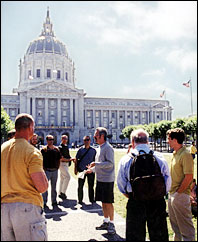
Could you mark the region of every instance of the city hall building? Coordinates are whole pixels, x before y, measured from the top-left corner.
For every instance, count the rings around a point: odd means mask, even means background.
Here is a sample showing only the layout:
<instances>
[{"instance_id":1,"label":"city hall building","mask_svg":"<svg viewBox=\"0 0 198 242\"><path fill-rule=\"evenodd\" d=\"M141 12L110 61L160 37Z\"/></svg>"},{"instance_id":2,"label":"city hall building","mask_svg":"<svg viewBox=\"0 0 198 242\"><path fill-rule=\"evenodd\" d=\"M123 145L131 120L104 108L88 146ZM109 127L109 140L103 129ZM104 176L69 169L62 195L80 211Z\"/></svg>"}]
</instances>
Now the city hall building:
<instances>
[{"instance_id":1,"label":"city hall building","mask_svg":"<svg viewBox=\"0 0 198 242\"><path fill-rule=\"evenodd\" d=\"M151 122L155 123L161 120L172 120L172 109L167 100L130 99L114 98L87 97L85 91L75 86L75 68L74 63L69 56L65 45L56 38L53 31L48 8L46 19L43 25L43 29L39 37L30 43L22 61L20 58L19 69L19 81L18 88L14 88L12 94L1 94L1 104L14 122L17 113L28 113L32 115L35 121L35 131L44 144L46 143L45 136L51 133L55 138L55 144L59 144L61 140L61 135L67 134L69 138L69 143L82 144L84 135L90 135L93 143L93 135L96 127L101 126L107 128L109 134L112 134L111 142L116 143L122 142L119 137L124 127L129 125L148 124Z\"/></svg>"}]
</instances>

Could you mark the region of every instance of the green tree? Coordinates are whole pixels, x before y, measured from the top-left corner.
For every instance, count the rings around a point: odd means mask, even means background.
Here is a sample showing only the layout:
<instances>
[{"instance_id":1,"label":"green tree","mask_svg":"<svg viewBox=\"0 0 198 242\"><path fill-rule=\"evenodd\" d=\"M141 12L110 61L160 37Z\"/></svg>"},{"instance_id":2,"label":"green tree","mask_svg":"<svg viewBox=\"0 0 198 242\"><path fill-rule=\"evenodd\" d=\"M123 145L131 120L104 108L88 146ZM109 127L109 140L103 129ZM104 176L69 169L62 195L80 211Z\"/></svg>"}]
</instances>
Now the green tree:
<instances>
[{"instance_id":1,"label":"green tree","mask_svg":"<svg viewBox=\"0 0 198 242\"><path fill-rule=\"evenodd\" d=\"M2 106L1 107L1 143L5 141L6 139L7 141L7 135L10 130L14 129L14 124L12 120L11 120L9 116L6 112Z\"/></svg>"}]
</instances>

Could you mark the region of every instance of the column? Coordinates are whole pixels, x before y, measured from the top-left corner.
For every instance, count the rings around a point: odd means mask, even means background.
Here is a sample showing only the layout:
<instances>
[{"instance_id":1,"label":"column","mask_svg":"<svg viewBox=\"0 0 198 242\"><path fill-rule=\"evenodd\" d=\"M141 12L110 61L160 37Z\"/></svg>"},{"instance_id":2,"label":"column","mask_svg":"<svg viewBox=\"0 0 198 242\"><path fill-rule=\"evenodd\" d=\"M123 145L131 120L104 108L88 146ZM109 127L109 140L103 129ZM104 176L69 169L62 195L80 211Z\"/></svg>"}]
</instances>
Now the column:
<instances>
[{"instance_id":1,"label":"column","mask_svg":"<svg viewBox=\"0 0 198 242\"><path fill-rule=\"evenodd\" d=\"M139 123L142 124L142 111L139 111Z\"/></svg>"},{"instance_id":2,"label":"column","mask_svg":"<svg viewBox=\"0 0 198 242\"><path fill-rule=\"evenodd\" d=\"M76 124L78 127L79 123L78 125L79 115L79 107L78 109L79 103L78 104L79 100L77 99L75 99L75 112L74 110L75 114L75 126Z\"/></svg>"},{"instance_id":3,"label":"column","mask_svg":"<svg viewBox=\"0 0 198 242\"><path fill-rule=\"evenodd\" d=\"M73 126L73 99L70 99L70 126Z\"/></svg>"},{"instance_id":4,"label":"column","mask_svg":"<svg viewBox=\"0 0 198 242\"><path fill-rule=\"evenodd\" d=\"M134 111L131 111L131 120L130 124L133 125L134 120L134 116L133 118L134 114L133 115Z\"/></svg>"},{"instance_id":5,"label":"column","mask_svg":"<svg viewBox=\"0 0 198 242\"><path fill-rule=\"evenodd\" d=\"M113 111L109 110L109 114L108 123L108 129L109 127L109 123L112 122L112 112Z\"/></svg>"},{"instance_id":6,"label":"column","mask_svg":"<svg viewBox=\"0 0 198 242\"><path fill-rule=\"evenodd\" d=\"M27 113L30 114L30 97L27 97Z\"/></svg>"},{"instance_id":7,"label":"column","mask_svg":"<svg viewBox=\"0 0 198 242\"><path fill-rule=\"evenodd\" d=\"M60 126L61 126L61 100L59 97L57 100L57 125Z\"/></svg>"},{"instance_id":8,"label":"column","mask_svg":"<svg viewBox=\"0 0 198 242\"><path fill-rule=\"evenodd\" d=\"M127 115L128 111L127 110L123 111L125 112L125 116L124 123L123 124L125 128L127 125Z\"/></svg>"},{"instance_id":9,"label":"column","mask_svg":"<svg viewBox=\"0 0 198 242\"><path fill-rule=\"evenodd\" d=\"M32 115L34 119L35 121L36 119L36 110L35 99L33 96L32 101Z\"/></svg>"},{"instance_id":10,"label":"column","mask_svg":"<svg viewBox=\"0 0 198 242\"><path fill-rule=\"evenodd\" d=\"M96 118L95 114L95 110L93 108L93 127L96 128L96 121L95 123Z\"/></svg>"},{"instance_id":11,"label":"column","mask_svg":"<svg viewBox=\"0 0 198 242\"><path fill-rule=\"evenodd\" d=\"M48 98L45 98L45 125L48 126L48 110L49 112L48 107Z\"/></svg>"},{"instance_id":12,"label":"column","mask_svg":"<svg viewBox=\"0 0 198 242\"><path fill-rule=\"evenodd\" d=\"M119 110L117 110L117 129L120 129L119 122Z\"/></svg>"},{"instance_id":13,"label":"column","mask_svg":"<svg viewBox=\"0 0 198 242\"><path fill-rule=\"evenodd\" d=\"M101 110L101 127L104 127L104 120L103 111L105 110Z\"/></svg>"}]
</instances>

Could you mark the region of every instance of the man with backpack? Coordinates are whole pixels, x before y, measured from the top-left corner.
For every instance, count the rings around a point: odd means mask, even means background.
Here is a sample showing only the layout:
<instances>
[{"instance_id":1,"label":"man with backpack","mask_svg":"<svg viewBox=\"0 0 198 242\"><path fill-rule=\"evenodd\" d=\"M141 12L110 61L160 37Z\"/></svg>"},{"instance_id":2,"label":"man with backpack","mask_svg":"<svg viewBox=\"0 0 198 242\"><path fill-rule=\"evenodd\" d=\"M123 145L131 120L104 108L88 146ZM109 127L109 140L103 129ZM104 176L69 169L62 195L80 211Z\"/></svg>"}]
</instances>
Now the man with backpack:
<instances>
[{"instance_id":1,"label":"man with backpack","mask_svg":"<svg viewBox=\"0 0 198 242\"><path fill-rule=\"evenodd\" d=\"M170 172L169 171L168 164L160 153L151 151L148 144L149 133L142 129L137 129L131 133L131 141L132 147L129 153L127 154L120 160L118 169L117 184L120 191L122 193L128 198L126 222L126 241L145 241L146 237L146 222L148 228L149 238L150 240L161 241L168 241L168 233L166 217L166 207L165 196L169 191L171 184Z\"/></svg>"}]
</instances>

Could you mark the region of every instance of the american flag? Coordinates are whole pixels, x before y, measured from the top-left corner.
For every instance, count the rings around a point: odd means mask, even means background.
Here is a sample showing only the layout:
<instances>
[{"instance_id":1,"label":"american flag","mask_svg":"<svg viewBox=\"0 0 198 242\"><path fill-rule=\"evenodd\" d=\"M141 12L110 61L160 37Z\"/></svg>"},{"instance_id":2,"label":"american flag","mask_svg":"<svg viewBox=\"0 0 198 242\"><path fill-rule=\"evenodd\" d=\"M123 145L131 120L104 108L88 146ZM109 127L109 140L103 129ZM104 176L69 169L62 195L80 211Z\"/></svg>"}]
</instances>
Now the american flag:
<instances>
[{"instance_id":1,"label":"american flag","mask_svg":"<svg viewBox=\"0 0 198 242\"><path fill-rule=\"evenodd\" d=\"M190 87L190 81L192 80L187 81L189 82L183 83L184 86L189 87Z\"/></svg>"},{"instance_id":2,"label":"american flag","mask_svg":"<svg viewBox=\"0 0 198 242\"><path fill-rule=\"evenodd\" d=\"M160 95L161 99L164 95L165 93L165 90L163 90L163 91Z\"/></svg>"}]
</instances>

